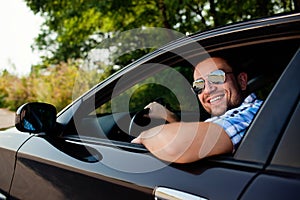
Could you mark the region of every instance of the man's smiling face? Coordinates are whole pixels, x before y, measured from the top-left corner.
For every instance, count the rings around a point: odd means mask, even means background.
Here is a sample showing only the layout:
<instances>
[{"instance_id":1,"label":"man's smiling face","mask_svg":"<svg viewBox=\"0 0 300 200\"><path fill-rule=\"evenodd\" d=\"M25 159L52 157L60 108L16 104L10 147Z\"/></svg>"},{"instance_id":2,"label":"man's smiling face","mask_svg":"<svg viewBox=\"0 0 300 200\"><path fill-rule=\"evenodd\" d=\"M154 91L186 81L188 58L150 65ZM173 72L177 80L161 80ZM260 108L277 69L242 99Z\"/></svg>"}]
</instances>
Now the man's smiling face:
<instances>
[{"instance_id":1,"label":"man's smiling face","mask_svg":"<svg viewBox=\"0 0 300 200\"><path fill-rule=\"evenodd\" d=\"M197 65L194 72L194 81L202 77L205 81L205 87L202 92L198 96L198 97L205 110L214 116L218 116L224 114L228 110L232 108L236 107L241 104L243 98L242 94L242 90L246 90L247 79L247 75L244 73L238 75L237 80L233 73L228 73L233 71L232 69L224 59L220 58L208 58ZM212 72L219 69L223 70L226 74L225 82L221 84L215 84L211 83L207 80L207 76Z\"/></svg>"}]
</instances>

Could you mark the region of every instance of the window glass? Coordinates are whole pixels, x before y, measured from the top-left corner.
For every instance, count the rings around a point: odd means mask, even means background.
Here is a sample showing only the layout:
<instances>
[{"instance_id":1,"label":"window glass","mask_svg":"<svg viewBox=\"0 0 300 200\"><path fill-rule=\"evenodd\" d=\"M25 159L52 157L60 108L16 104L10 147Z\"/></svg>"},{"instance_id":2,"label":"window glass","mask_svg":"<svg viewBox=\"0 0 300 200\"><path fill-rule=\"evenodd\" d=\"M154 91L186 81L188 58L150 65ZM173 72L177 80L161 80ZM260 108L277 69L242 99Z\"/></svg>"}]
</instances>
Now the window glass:
<instances>
[{"instance_id":1,"label":"window glass","mask_svg":"<svg viewBox=\"0 0 300 200\"><path fill-rule=\"evenodd\" d=\"M111 113L128 112L136 112L141 110L148 104L153 101L158 100L163 100L164 104L168 106L175 111L194 111L198 109L196 103L189 100L191 93L190 84L192 81L192 77L193 69L189 67L184 67L178 66L174 68L167 68L159 72L140 81L125 91L113 98L108 102L100 106L96 110L97 114ZM119 84L123 86L122 79Z\"/></svg>"},{"instance_id":2,"label":"window glass","mask_svg":"<svg viewBox=\"0 0 300 200\"><path fill-rule=\"evenodd\" d=\"M289 124L280 142L278 147L271 164L273 165L277 165L291 167L299 168L300 170L300 150L299 146L300 136L299 132L300 128L300 122L299 124L300 114L300 102L299 102L294 114L293 115Z\"/></svg>"},{"instance_id":3,"label":"window glass","mask_svg":"<svg viewBox=\"0 0 300 200\"><path fill-rule=\"evenodd\" d=\"M128 142L132 138L128 137L129 131L129 127L132 119L136 113L143 110L145 106L154 101L158 101L181 117L183 113L196 113L190 116L189 120L199 121L199 105L197 96L192 92L191 85L193 73L193 67L177 65L174 67L166 66L162 66L162 70L150 75L144 74L136 76L131 74L120 78L111 92L112 94L112 98L106 102L98 105L96 101L93 109L87 114L77 114L74 118L77 133L81 136L87 136L105 138L115 140ZM129 87L125 86L127 85L132 85ZM155 123L152 125L160 125ZM139 80L138 83L134 81Z\"/></svg>"},{"instance_id":4,"label":"window glass","mask_svg":"<svg viewBox=\"0 0 300 200\"><path fill-rule=\"evenodd\" d=\"M193 92L191 88L191 84L193 80L193 66L188 62L178 57L172 57L172 59L165 61L166 55L162 55L160 59L164 62L172 62L171 65L156 63L145 63L142 65L128 70L123 76L112 82L107 86L96 93L86 97L79 109L74 115L73 120L74 124L69 123L71 128L64 132L64 134L75 134L121 141L129 142L128 134L131 121L135 115L151 102L159 99L164 101L164 105L177 114L182 121L202 121L211 116L204 111L201 106L197 97ZM278 55L273 53L278 53L277 48L282 47L277 43L267 45L263 44L246 46L224 50L219 54L232 61L233 58L230 55L234 56L234 62L229 62L236 71L246 71L248 74L248 93L255 92L261 100L265 100L277 79L290 59L294 50L287 51L287 53ZM260 55L263 52L268 52L268 55L248 57L249 52L256 52ZM239 59L235 59L236 51L240 54ZM199 62L198 58L194 63ZM218 54L210 56L218 56Z\"/></svg>"}]
</instances>

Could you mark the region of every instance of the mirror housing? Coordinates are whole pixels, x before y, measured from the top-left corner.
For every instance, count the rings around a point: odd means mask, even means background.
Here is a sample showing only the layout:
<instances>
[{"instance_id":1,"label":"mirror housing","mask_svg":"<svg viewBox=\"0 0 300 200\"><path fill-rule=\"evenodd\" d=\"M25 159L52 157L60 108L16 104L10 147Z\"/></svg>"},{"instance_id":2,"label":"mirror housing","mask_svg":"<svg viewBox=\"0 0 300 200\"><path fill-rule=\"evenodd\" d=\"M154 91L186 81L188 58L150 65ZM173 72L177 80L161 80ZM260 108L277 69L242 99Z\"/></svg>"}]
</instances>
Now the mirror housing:
<instances>
[{"instance_id":1,"label":"mirror housing","mask_svg":"<svg viewBox=\"0 0 300 200\"><path fill-rule=\"evenodd\" d=\"M24 104L17 109L15 119L15 126L19 131L23 132L38 133L42 132L46 132L53 129L55 127L56 121L56 113L57 115L56 109L53 105L44 103L34 102L32 103L28 103Z\"/></svg>"}]
</instances>

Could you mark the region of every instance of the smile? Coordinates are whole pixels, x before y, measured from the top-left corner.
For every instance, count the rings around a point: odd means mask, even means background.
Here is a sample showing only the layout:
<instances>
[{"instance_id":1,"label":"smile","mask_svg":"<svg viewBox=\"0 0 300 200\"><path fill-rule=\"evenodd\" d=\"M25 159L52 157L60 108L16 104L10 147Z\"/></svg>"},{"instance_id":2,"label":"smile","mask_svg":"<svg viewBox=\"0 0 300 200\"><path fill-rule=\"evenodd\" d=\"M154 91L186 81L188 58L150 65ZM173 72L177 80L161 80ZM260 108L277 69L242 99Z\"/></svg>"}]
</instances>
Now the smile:
<instances>
[{"instance_id":1,"label":"smile","mask_svg":"<svg viewBox=\"0 0 300 200\"><path fill-rule=\"evenodd\" d=\"M224 97L224 93L223 95L220 95L209 100L209 103L213 103L219 100Z\"/></svg>"}]
</instances>

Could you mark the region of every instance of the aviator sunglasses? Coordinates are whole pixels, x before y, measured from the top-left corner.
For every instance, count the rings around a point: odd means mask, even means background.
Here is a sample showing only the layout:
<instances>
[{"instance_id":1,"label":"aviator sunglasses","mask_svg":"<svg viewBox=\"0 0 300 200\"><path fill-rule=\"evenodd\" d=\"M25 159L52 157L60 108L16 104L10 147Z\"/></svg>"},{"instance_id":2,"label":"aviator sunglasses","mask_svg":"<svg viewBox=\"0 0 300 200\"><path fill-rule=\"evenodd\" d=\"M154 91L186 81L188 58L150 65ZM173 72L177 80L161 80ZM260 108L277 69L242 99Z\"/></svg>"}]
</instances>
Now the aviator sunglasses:
<instances>
[{"instance_id":1,"label":"aviator sunglasses","mask_svg":"<svg viewBox=\"0 0 300 200\"><path fill-rule=\"evenodd\" d=\"M214 71L207 75L207 79L208 83L213 84L223 84L225 82L226 78L226 74L232 73L234 72L224 72L224 71L219 69L219 70ZM205 87L205 80L203 78L199 78L193 82L192 88L196 95L197 94L201 94Z\"/></svg>"}]
</instances>

